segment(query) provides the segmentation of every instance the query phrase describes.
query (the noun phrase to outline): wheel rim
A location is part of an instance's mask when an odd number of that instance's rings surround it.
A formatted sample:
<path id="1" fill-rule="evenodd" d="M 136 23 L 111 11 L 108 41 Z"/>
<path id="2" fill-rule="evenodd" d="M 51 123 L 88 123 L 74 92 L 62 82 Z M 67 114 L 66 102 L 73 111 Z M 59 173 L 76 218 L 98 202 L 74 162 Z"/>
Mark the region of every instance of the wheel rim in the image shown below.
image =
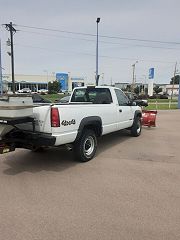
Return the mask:
<path id="1" fill-rule="evenodd" d="M 139 134 L 141 131 L 141 124 L 140 120 L 138 120 L 137 125 L 137 133 Z"/>
<path id="2" fill-rule="evenodd" d="M 93 153 L 95 145 L 94 138 L 92 136 L 88 136 L 90 137 L 87 137 L 85 141 L 83 146 L 83 150 L 86 156 L 89 156 Z"/>

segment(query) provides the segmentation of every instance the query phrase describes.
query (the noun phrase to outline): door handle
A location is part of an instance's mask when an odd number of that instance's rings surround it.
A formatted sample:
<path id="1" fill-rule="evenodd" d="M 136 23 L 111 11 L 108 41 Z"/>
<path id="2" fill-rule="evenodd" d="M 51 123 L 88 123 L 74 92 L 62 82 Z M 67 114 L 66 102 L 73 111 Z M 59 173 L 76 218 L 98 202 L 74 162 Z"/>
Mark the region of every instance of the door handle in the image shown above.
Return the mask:
<path id="1" fill-rule="evenodd" d="M 119 109 L 119 112 L 122 112 L 122 109 Z"/>

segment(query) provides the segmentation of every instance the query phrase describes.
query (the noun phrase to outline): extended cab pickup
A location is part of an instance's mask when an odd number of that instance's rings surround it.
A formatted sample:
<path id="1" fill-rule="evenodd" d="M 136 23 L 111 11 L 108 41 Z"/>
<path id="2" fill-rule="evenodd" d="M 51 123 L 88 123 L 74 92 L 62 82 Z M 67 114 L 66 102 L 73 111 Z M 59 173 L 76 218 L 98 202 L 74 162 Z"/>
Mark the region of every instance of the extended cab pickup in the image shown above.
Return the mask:
<path id="1" fill-rule="evenodd" d="M 76 158 L 81 161 L 85 162 L 93 158 L 96 152 L 97 146 L 97 138 L 103 135 L 123 129 L 128 129 L 131 131 L 131 135 L 136 137 L 141 134 L 141 119 L 142 115 L 141 108 L 129 100 L 125 94 L 120 89 L 112 87 L 89 87 L 85 87 L 75 88 L 71 96 L 69 103 L 65 104 L 50 104 L 34 106 L 32 119 L 34 121 L 24 122 L 18 122 L 18 119 L 14 119 L 14 124 L 11 124 L 10 120 L 7 124 L 12 125 L 11 130 L 0 138 L 0 145 L 1 153 L 12 151 L 18 148 L 24 148 L 34 150 L 39 150 L 48 147 L 57 147 L 62 145 L 71 144 L 73 147 Z"/>

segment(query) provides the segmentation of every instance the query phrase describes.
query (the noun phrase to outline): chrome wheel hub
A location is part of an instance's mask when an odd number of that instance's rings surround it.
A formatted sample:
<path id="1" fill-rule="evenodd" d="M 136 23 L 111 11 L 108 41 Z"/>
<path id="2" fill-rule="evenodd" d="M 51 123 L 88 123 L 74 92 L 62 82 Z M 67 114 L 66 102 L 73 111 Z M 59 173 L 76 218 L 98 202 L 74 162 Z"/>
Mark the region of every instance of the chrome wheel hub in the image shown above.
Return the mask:
<path id="1" fill-rule="evenodd" d="M 83 146 L 83 150 L 86 156 L 89 156 L 93 153 L 95 145 L 94 138 L 92 136 L 88 136 L 90 137 L 87 137 L 85 141 Z"/>

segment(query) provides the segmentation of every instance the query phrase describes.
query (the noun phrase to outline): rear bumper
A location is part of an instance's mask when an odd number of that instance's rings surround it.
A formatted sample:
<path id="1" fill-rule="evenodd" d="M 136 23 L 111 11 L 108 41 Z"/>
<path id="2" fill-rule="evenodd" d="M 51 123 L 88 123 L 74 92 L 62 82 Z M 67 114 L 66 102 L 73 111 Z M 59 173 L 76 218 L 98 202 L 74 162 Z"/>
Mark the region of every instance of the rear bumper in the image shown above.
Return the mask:
<path id="1" fill-rule="evenodd" d="M 4 137 L 0 141 L 0 145 L 4 145 L 9 146 L 13 149 L 17 148 L 21 148 L 32 149 L 35 147 L 47 147 L 54 146 L 56 141 L 56 138 L 50 134 L 41 133 L 15 130 L 9 133 Z"/>

